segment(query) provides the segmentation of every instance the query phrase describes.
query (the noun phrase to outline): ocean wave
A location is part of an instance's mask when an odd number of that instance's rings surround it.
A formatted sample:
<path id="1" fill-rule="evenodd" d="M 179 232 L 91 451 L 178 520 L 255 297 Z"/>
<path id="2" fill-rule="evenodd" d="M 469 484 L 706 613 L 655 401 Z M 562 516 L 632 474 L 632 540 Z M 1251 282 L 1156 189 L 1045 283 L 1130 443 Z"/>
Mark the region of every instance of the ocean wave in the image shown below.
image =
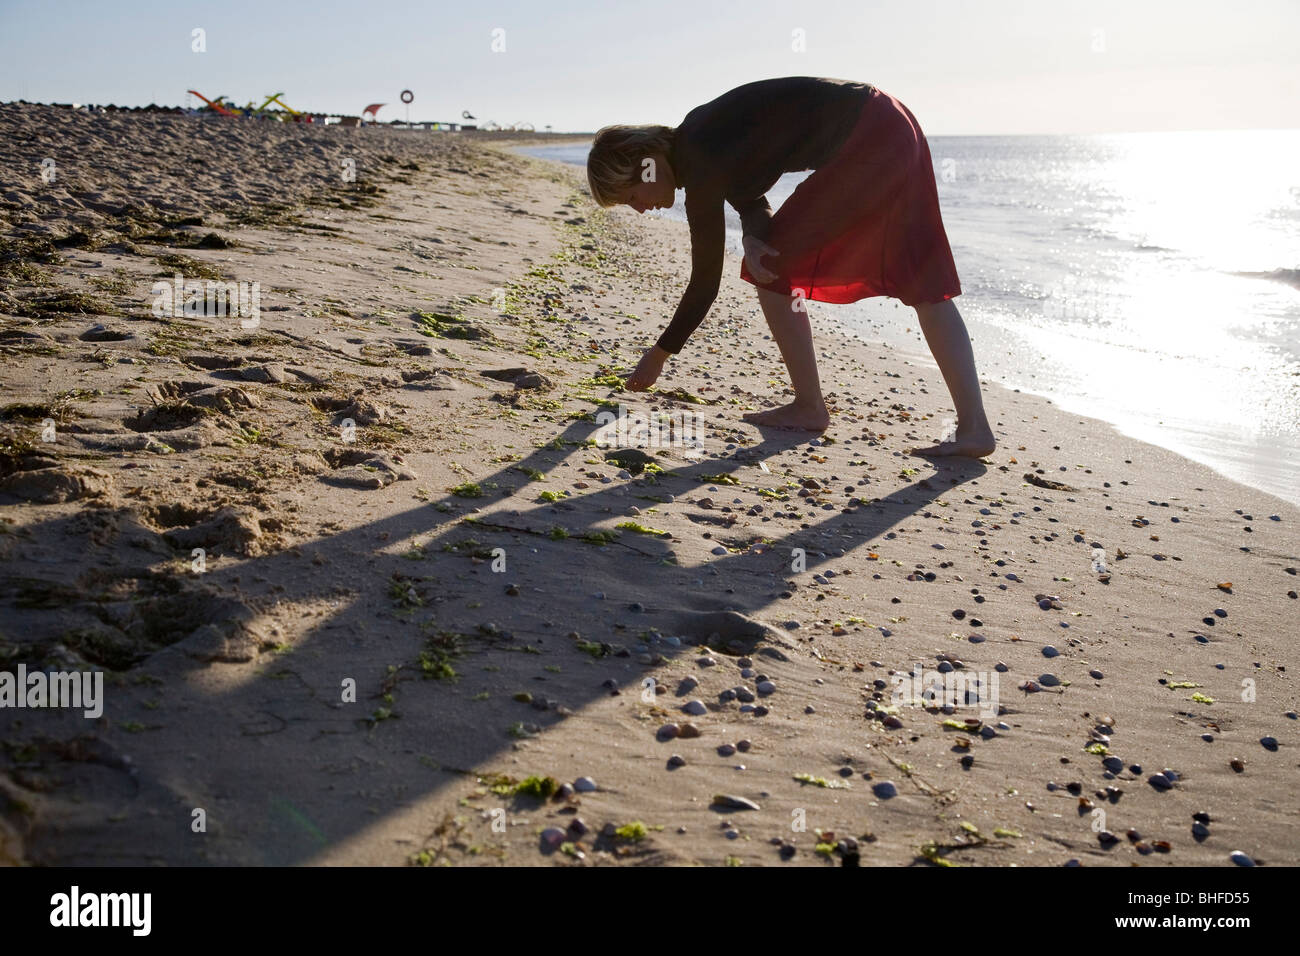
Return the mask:
<path id="1" fill-rule="evenodd" d="M 1300 269 L 1275 269 L 1270 271 L 1261 272 L 1253 271 L 1241 271 L 1232 273 L 1239 276 L 1265 279 L 1284 283 L 1300 290 Z"/>

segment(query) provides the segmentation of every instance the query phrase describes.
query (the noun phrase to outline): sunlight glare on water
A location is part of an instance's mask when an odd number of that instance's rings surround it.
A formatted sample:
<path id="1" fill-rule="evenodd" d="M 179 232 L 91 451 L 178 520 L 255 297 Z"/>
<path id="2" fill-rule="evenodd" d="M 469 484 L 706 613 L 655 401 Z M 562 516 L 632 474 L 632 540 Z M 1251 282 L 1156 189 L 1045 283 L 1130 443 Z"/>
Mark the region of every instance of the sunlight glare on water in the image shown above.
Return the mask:
<path id="1" fill-rule="evenodd" d="M 1300 132 L 1295 129 L 1065 136 L 929 137 L 942 213 L 965 293 L 956 300 L 973 338 L 980 375 L 1051 398 L 1067 409 L 1111 422 L 1130 434 L 1194 458 L 1238 479 L 1300 504 Z M 814 312 L 924 356 L 912 310 L 893 308 L 894 300 L 877 299 L 841 306 L 819 305 Z M 526 151 L 583 165 L 589 143 Z M 785 174 L 767 196 L 776 211 L 808 172 Z M 727 206 L 728 248 L 741 253 L 739 219 Z M 685 222 L 681 191 L 675 208 L 655 214 Z"/>

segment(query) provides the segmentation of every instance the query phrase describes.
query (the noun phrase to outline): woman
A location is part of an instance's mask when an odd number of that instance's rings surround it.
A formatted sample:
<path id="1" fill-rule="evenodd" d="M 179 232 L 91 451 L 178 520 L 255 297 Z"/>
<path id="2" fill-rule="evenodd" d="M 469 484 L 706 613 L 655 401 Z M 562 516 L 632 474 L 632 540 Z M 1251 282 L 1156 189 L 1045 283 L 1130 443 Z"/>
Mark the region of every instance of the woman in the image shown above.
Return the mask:
<path id="1" fill-rule="evenodd" d="M 724 200 L 741 215 L 745 255 L 740 276 L 756 286 L 766 320 L 791 376 L 796 398 L 789 405 L 743 416 L 752 424 L 822 432 L 830 421 L 821 391 L 805 300 L 845 303 L 872 296 L 892 296 L 915 308 L 925 336 L 955 403 L 958 419 L 956 439 L 916 451 L 920 454 L 985 456 L 996 446 L 984 409 L 968 333 L 952 298 L 962 292 L 940 215 L 931 155 L 918 123 L 903 103 L 867 84 L 826 78 L 786 77 L 745 84 L 691 111 L 678 127 L 610 125 L 597 132 L 586 166 L 592 195 L 602 207 L 625 203 L 640 212 L 674 205 L 676 189 L 683 188 L 692 244 L 692 277 L 670 324 L 627 380 L 629 390 L 644 390 L 655 383 L 669 355 L 676 354 L 705 317 L 718 292 L 724 258 Z M 774 215 L 764 195 L 783 173 L 814 169 Z"/>

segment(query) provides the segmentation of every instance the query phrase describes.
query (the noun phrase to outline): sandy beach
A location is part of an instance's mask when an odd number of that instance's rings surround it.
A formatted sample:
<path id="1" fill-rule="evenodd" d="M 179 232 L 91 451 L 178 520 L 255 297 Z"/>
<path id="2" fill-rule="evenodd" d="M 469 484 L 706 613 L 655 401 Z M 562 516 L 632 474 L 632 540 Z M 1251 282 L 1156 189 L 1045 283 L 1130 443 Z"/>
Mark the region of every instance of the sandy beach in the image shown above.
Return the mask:
<path id="1" fill-rule="evenodd" d="M 1231 866 L 1234 851 L 1263 866 L 1300 864 L 1294 785 L 1300 739 L 1293 672 L 1300 514 L 1292 505 L 1033 396 L 989 386 L 986 400 L 1000 446 L 988 460 L 931 462 L 907 452 L 940 436 L 953 413 L 939 373 L 918 357 L 837 331 L 833 306 L 810 307 L 833 424 L 823 438 L 753 428 L 740 415 L 782 401 L 787 379 L 753 293 L 731 256 L 711 315 L 648 395 L 618 385 L 669 319 L 690 273 L 690 238 L 682 224 L 594 206 L 579 171 L 511 153 L 509 138 L 84 112 L 0 104 L 0 671 L 103 672 L 102 717 L 67 708 L 0 706 L 0 862 L 43 865 L 688 865 Z M 258 288 L 255 316 L 186 314 L 175 278 Z M 657 414 L 670 422 L 641 443 L 617 424 Z M 958 696 L 925 699 L 937 680 Z"/>

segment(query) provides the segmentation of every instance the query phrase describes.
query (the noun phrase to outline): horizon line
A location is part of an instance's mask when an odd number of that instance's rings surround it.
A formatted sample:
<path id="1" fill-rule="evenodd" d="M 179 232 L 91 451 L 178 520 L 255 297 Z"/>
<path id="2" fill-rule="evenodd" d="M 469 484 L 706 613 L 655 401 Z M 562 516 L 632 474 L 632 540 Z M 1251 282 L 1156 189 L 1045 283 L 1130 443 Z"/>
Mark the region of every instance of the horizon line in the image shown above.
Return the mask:
<path id="1" fill-rule="evenodd" d="M 1170 129 L 1123 129 L 1079 131 L 993 132 L 966 132 L 962 133 L 926 132 L 926 138 L 1066 136 L 1092 136 L 1191 133 L 1244 132 L 1300 132 L 1300 127 L 1201 127 Z M 173 105 L 154 103 L 134 105 L 91 103 L 49 103 L 19 99 L 15 100 L 0 100 L 0 106 L 40 106 L 86 110 L 111 106 L 120 111 L 136 111 L 147 110 L 151 107 L 161 110 L 186 110 L 188 115 L 204 111 L 180 104 Z M 472 132 L 518 133 L 542 136 L 581 136 L 594 138 L 596 131 L 543 129 L 525 130 L 499 129 L 491 131 L 477 126 Z M 450 125 L 464 125 L 463 121 L 453 120 L 411 119 L 410 125 L 436 123 Z M 391 119 L 382 122 L 365 124 L 386 127 L 401 127 L 407 124 L 406 120 Z M 353 114 L 305 110 L 300 112 L 326 116 L 349 116 Z"/>

